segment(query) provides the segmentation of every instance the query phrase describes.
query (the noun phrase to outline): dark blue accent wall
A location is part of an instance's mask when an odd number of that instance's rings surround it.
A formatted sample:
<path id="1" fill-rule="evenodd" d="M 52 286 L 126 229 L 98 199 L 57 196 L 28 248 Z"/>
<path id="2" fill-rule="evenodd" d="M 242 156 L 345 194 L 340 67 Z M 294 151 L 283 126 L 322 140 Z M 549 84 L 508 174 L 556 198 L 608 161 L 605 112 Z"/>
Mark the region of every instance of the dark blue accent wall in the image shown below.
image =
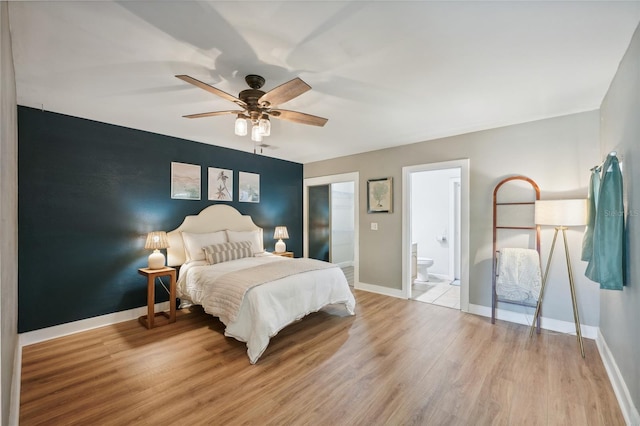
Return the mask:
<path id="1" fill-rule="evenodd" d="M 252 217 L 257 225 L 264 228 L 264 243 L 267 250 L 274 250 L 273 230 L 276 225 L 287 225 L 290 237 L 286 249 L 302 254 L 302 195 L 303 165 L 254 154 L 24 107 L 18 107 L 19 158 L 19 332 L 25 332 L 146 305 L 146 278 L 138 274 L 137 269 L 146 266 L 149 253 L 144 247 L 146 233 L 153 230 L 170 230 L 179 226 L 185 216 L 195 214 L 216 201 L 207 201 L 207 167 L 216 167 L 234 170 L 234 201 L 225 203 Z M 200 201 L 171 199 L 170 187 L 171 161 L 201 165 L 202 192 Z M 238 202 L 238 171 L 260 174 L 260 203 Z M 165 293 L 157 291 L 157 302 L 168 300 Z"/>

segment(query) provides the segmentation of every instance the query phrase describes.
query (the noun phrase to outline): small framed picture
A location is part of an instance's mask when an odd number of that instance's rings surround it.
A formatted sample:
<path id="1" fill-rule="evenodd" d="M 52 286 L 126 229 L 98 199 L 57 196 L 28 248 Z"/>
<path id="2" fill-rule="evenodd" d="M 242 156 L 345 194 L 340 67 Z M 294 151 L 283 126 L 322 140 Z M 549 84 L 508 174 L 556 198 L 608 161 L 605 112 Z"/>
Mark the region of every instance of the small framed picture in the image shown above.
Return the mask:
<path id="1" fill-rule="evenodd" d="M 392 177 L 385 178 L 373 179 L 367 180 L 367 208 L 368 213 L 391 213 L 393 208 L 393 188 Z"/>
<path id="2" fill-rule="evenodd" d="M 196 200 L 201 200 L 201 167 L 198 165 L 176 162 L 171 162 L 171 199 Z"/>
<path id="3" fill-rule="evenodd" d="M 233 201 L 233 172 L 232 170 L 209 167 L 208 170 L 208 200 L 221 201 Z"/>
<path id="4" fill-rule="evenodd" d="M 260 203 L 260 175 L 255 173 L 239 172 L 239 201 L 241 202 Z"/>

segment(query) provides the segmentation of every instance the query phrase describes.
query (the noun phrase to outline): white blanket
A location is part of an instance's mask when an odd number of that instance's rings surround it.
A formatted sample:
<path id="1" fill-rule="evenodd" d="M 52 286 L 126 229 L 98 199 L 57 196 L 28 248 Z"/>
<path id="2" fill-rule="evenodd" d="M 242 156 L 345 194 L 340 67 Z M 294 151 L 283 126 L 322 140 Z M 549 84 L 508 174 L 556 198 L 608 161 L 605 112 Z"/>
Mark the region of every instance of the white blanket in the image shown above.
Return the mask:
<path id="1" fill-rule="evenodd" d="M 519 248 L 504 248 L 500 250 L 498 273 L 496 281 L 496 294 L 503 299 L 515 301 L 537 301 L 541 287 L 541 279 L 539 253 L 535 250 Z"/>
<path id="2" fill-rule="evenodd" d="M 251 363 L 255 363 L 267 347 L 270 339 L 287 325 L 327 305 L 337 303 L 344 304 L 349 314 L 354 315 L 355 301 L 342 270 L 336 267 L 292 275 L 256 286 L 248 290 L 243 299 L 236 320 L 219 317 L 226 327 L 224 334 L 247 343 L 247 352 Z M 206 276 L 210 277 L 221 276 L 227 273 L 271 262 L 287 262 L 292 260 L 274 255 L 240 259 L 209 266 L 201 262 L 192 262 L 182 266 L 178 283 L 178 296 L 203 306 L 205 311 L 215 316 L 215 296 L 209 291 L 210 283 L 200 277 Z"/>
<path id="3" fill-rule="evenodd" d="M 209 300 L 210 304 L 208 308 L 211 314 L 218 317 L 226 324 L 236 320 L 242 302 L 247 291 L 255 286 L 286 277 L 311 271 L 330 268 L 337 268 L 337 265 L 313 259 L 299 258 L 295 259 L 281 258 L 276 262 L 262 262 L 258 265 L 249 268 L 232 271 L 221 275 L 215 268 L 203 268 L 193 272 L 195 280 L 208 283 Z"/>

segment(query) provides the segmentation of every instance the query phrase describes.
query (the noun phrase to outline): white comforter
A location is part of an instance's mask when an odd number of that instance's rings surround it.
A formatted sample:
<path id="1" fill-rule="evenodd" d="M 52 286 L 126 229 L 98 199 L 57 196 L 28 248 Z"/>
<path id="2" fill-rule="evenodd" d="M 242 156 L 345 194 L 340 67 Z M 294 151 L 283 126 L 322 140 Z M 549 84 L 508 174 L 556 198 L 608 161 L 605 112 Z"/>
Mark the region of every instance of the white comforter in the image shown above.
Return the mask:
<path id="1" fill-rule="evenodd" d="M 237 319 L 232 321 L 221 319 L 226 326 L 225 335 L 247 343 L 247 353 L 252 364 L 256 363 L 268 345 L 270 338 L 276 334 L 287 325 L 329 304 L 342 303 L 352 316 L 355 312 L 355 301 L 341 268 L 335 267 L 293 275 L 251 288 L 244 296 Z M 195 278 L 203 274 L 193 273 L 204 268 L 210 268 L 206 275 L 223 274 L 269 262 L 286 262 L 292 260 L 283 257 L 268 255 L 240 259 L 213 265 L 209 265 L 203 262 L 193 262 L 182 265 L 177 285 L 178 297 L 203 306 L 204 310 L 213 315 L 217 315 L 209 308 L 214 305 L 207 289 L 210 285 Z"/>

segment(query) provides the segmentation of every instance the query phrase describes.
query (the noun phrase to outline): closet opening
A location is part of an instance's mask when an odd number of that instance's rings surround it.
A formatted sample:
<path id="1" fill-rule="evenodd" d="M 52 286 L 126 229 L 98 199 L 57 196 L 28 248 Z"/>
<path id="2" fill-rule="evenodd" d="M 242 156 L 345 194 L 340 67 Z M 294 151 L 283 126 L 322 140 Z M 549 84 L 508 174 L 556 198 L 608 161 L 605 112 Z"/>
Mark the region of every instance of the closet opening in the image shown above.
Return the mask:
<path id="1" fill-rule="evenodd" d="M 355 286 L 358 282 L 359 276 L 358 259 L 358 173 L 343 174 L 304 179 L 303 216 L 304 235 L 303 240 L 304 256 L 334 263 L 340 266 L 343 270 L 351 287 Z"/>

